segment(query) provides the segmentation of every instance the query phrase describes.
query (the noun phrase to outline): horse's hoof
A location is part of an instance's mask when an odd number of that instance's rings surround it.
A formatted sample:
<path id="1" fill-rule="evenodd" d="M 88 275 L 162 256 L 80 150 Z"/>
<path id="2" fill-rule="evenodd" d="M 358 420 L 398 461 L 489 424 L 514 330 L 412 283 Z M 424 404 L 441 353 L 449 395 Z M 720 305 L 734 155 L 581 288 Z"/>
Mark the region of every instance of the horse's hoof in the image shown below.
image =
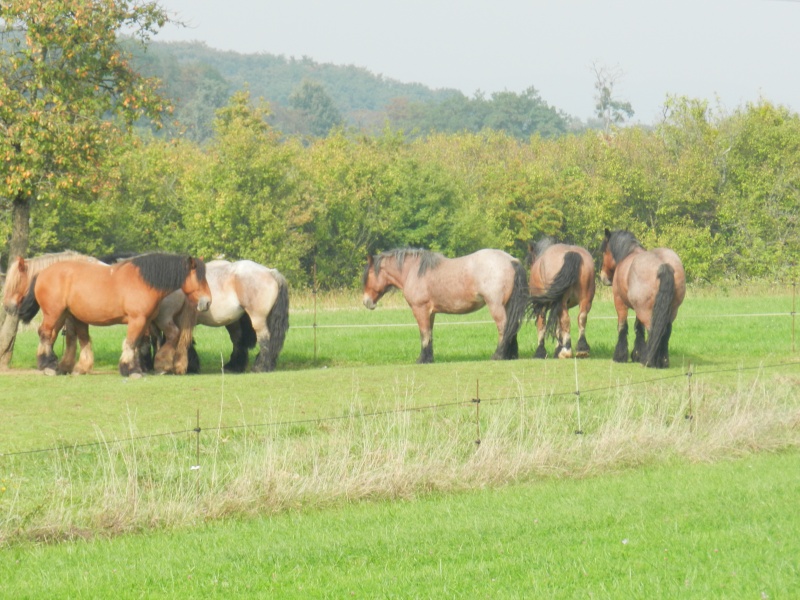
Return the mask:
<path id="1" fill-rule="evenodd" d="M 589 356 L 589 352 L 587 351 L 579 351 L 576 353 L 576 357 L 579 358 L 588 358 Z"/>
<path id="2" fill-rule="evenodd" d="M 55 369 L 51 367 L 47 367 L 42 370 L 44 375 L 49 376 L 55 376 L 58 374 L 56 369 Z"/>
<path id="3" fill-rule="evenodd" d="M 142 373 L 137 372 L 133 372 L 127 377 L 132 380 L 137 380 L 142 378 L 143 377 Z"/>
<path id="4" fill-rule="evenodd" d="M 571 349 L 563 348 L 559 354 L 558 353 L 558 358 L 563 359 L 567 359 L 572 358 L 573 355 Z"/>

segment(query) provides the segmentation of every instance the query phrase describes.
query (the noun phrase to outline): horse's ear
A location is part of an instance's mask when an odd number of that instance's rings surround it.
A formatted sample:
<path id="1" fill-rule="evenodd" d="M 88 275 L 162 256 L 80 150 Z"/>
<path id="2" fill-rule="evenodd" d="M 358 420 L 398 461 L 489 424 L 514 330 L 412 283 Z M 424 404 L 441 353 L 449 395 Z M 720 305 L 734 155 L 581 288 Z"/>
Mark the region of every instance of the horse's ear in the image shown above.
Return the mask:
<path id="1" fill-rule="evenodd" d="M 374 259 L 372 255 L 370 254 L 368 254 L 367 259 L 367 264 L 368 268 L 372 268 L 374 264 Z"/>
<path id="2" fill-rule="evenodd" d="M 189 271 L 190 270 L 196 270 L 197 265 L 196 262 L 195 258 L 190 256 L 188 260 Z"/>
<path id="3" fill-rule="evenodd" d="M 608 239 L 609 239 L 611 235 L 611 231 L 607 228 L 605 228 L 605 238 Z"/>
<path id="4" fill-rule="evenodd" d="M 17 259 L 17 263 L 18 271 L 23 274 L 26 270 L 26 264 L 24 259 L 22 256 L 18 256 Z"/>

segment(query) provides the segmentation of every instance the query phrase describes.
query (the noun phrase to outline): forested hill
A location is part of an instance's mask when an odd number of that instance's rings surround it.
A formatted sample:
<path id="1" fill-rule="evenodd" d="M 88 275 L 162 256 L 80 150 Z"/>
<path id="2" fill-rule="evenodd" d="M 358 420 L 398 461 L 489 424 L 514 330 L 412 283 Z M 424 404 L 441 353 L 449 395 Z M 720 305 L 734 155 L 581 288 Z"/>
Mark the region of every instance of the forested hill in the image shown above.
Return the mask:
<path id="1" fill-rule="evenodd" d="M 352 65 L 320 64 L 306 57 L 300 59 L 270 54 L 244 54 L 215 50 L 200 42 L 152 42 L 145 51 L 132 46 L 136 68 L 145 75 L 158 77 L 164 83 L 163 92 L 174 104 L 176 124 L 166 128 L 169 136 L 182 130 L 188 138 L 201 142 L 212 135 L 212 122 L 216 110 L 226 105 L 232 93 L 246 89 L 254 100 L 262 98 L 271 104 L 273 125 L 284 133 L 323 136 L 336 126 L 350 126 L 370 134 L 382 130 L 387 124 L 410 133 L 476 131 L 486 128 L 500 130 L 522 139 L 537 133 L 545 137 L 564 134 L 575 120 L 545 102 L 532 87 L 522 93 L 496 92 L 487 97 L 479 94 L 469 98 L 454 88 L 434 90 L 417 83 L 403 83 Z"/>

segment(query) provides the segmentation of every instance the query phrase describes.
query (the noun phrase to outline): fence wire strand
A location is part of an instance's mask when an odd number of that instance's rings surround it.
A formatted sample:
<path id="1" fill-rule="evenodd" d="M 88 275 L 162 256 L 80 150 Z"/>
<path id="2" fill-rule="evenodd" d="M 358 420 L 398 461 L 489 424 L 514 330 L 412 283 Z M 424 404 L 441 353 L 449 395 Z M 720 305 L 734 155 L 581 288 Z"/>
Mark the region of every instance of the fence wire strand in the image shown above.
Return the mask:
<path id="1" fill-rule="evenodd" d="M 374 418 L 396 414 L 431 411 L 458 406 L 472 406 L 474 399 L 418 406 L 328 417 L 268 422 L 253 424 L 227 425 L 201 428 L 199 424 L 194 428 L 91 442 L 82 442 L 11 452 L 0 452 L 0 458 L 73 450 L 98 446 L 108 446 L 158 438 L 191 434 L 199 435 L 201 431 L 208 432 L 243 429 L 253 430 L 341 421 L 355 418 Z M 677 374 L 593 388 L 580 391 L 581 396 L 644 385 L 653 384 L 687 377 L 686 371 Z M 716 374 L 771 369 L 794 366 L 800 366 L 799 360 L 748 367 L 741 366 L 702 371 L 695 370 L 690 366 L 692 378 Z M 576 390 L 560 392 L 545 392 L 538 394 L 489 397 L 480 397 L 480 403 L 492 402 L 496 403 L 510 401 L 529 400 L 575 396 Z"/>

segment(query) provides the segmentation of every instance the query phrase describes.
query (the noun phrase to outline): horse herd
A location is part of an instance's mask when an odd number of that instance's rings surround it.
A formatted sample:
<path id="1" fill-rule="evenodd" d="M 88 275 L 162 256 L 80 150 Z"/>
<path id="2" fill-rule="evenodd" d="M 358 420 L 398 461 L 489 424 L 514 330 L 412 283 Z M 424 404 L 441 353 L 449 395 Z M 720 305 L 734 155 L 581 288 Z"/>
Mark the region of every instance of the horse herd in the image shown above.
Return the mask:
<path id="1" fill-rule="evenodd" d="M 273 371 L 288 329 L 289 302 L 287 281 L 278 271 L 250 261 L 210 261 L 175 254 L 153 253 L 121 258 L 107 257 L 100 259 L 67 252 L 30 259 L 17 258 L 9 267 L 2 296 L 6 311 L 27 323 L 41 310 L 37 364 L 47 374 L 85 373 L 91 370 L 94 360 L 88 326 L 128 324 L 118 369 L 123 376 L 139 377 L 145 370 L 180 374 L 199 371 L 199 360 L 193 344 L 193 329 L 197 323 L 213 327 L 226 326 L 234 348 L 225 370 L 242 373 L 248 367 L 248 350 L 259 345 L 252 371 Z M 535 318 L 539 338 L 535 358 L 546 358 L 545 338 L 556 338 L 555 358 L 573 357 L 568 309 L 579 305 L 576 357 L 588 357 L 590 350 L 584 333 L 595 292 L 595 265 L 587 249 L 544 239 L 529 247 L 530 283 L 521 262 L 502 250 L 486 249 L 454 259 L 427 250 L 404 248 L 369 256 L 362 278 L 364 305 L 371 310 L 388 290 L 400 288 L 419 326 L 422 347 L 417 363 L 433 362 L 433 326 L 436 313 L 465 314 L 486 306 L 497 326 L 499 339 L 493 359 L 513 359 L 519 357 L 517 334 L 525 318 Z M 628 309 L 634 309 L 636 338 L 630 358 L 650 367 L 664 368 L 669 365 L 668 345 L 673 321 L 685 294 L 685 275 L 680 260 L 672 250 L 663 248 L 647 251 L 629 231 L 606 231 L 601 250 L 601 282 L 612 287 L 618 319 L 618 337 L 614 361 L 628 361 Z M 63 327 L 66 345 L 60 362 L 54 353 L 53 345 Z M 152 342 L 157 341 L 155 356 L 150 356 Z"/>

